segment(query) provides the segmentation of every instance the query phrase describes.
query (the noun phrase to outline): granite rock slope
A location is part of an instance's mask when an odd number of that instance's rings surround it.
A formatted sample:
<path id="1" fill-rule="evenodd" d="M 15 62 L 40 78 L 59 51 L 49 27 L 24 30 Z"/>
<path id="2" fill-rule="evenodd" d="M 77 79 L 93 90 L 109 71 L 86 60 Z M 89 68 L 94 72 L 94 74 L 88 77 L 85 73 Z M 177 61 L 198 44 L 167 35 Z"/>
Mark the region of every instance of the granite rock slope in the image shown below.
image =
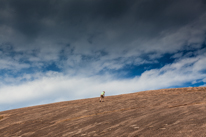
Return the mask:
<path id="1" fill-rule="evenodd" d="M 97 98 L 86 99 L 56 103 L 17 109 L 0 112 L 0 137 L 72 137 L 87 136 L 122 137 L 169 137 L 173 136 L 178 137 L 186 136 L 191 137 L 201 137 L 206 136 L 206 87 L 195 87 L 193 88 L 181 88 L 169 89 L 153 90 L 114 96 L 109 96 L 105 98 L 105 102 L 99 102 L 99 97 Z"/>

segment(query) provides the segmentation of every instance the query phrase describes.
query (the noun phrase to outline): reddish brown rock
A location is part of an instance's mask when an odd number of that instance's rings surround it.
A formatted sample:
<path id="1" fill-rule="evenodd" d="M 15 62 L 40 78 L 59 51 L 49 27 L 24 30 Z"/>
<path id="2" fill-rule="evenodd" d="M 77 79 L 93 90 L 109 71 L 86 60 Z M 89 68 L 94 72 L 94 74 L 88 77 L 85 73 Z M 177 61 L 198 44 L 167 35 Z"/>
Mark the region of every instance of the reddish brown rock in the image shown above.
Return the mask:
<path id="1" fill-rule="evenodd" d="M 84 136 L 86 137 L 91 136 L 118 137 L 116 136 L 128 137 L 126 136 L 135 137 L 169 137 L 173 136 L 178 137 L 188 136 L 195 137 L 201 137 L 206 136 L 206 87 L 197 87 L 193 88 L 186 88 L 168 89 L 154 90 L 114 96 L 105 97 L 105 102 L 99 102 L 99 98 L 86 99 L 56 103 L 45 105 L 24 108 L 0 112 L 0 137 L 50 137 L 54 136 L 57 137 Z"/>

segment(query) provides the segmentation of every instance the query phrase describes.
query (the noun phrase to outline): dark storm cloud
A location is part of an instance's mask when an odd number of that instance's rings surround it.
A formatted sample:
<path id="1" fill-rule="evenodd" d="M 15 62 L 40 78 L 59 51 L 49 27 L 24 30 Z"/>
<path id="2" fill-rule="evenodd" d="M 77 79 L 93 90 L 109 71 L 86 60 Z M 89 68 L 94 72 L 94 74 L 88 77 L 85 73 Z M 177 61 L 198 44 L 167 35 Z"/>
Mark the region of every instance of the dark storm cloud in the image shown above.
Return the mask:
<path id="1" fill-rule="evenodd" d="M 6 24 L 25 35 L 25 37 L 37 37 L 40 35 L 52 35 L 64 37 L 70 37 L 74 38 L 78 37 L 82 37 L 91 33 L 90 35 L 96 35 L 96 33 L 104 33 L 105 29 L 110 29 L 119 32 L 124 32 L 119 38 L 125 37 L 125 33 L 128 34 L 133 38 L 137 36 L 145 36 L 154 35 L 165 29 L 174 28 L 184 25 L 200 16 L 205 11 L 206 7 L 204 1 L 196 0 L 183 0 L 179 1 L 167 0 L 168 1 L 160 0 L 141 0 L 137 1 L 117 0 L 103 0 L 95 1 L 91 0 L 87 1 L 81 0 L 71 0 L 67 1 L 61 0 L 38 0 L 34 1 L 21 0 L 17 1 L 1 1 L 1 11 L 6 10 L 11 14 L 11 16 L 2 18 L 2 24 Z M 53 25 L 49 25 L 50 22 Z M 91 39 L 89 41 L 91 44 Z"/>
<path id="2" fill-rule="evenodd" d="M 160 39 L 177 30 L 194 21 L 205 14 L 206 8 L 205 1 L 199 0 L 182 0 L 178 1 L 170 0 L 129 0 L 87 0 L 37 0 L 33 1 L 23 0 L 14 1 L 10 0 L 2 0 L 0 3 L 0 42 L 4 44 L 8 42 L 14 47 L 14 51 L 19 46 L 21 50 L 28 48 L 30 51 L 26 51 L 30 56 L 31 51 L 38 51 L 35 56 L 33 56 L 28 60 L 35 60 L 56 61 L 63 58 L 68 62 L 70 62 L 70 66 L 80 63 L 86 59 L 87 63 L 94 60 L 93 58 L 97 58 L 103 62 L 111 61 L 120 58 L 127 60 L 130 58 L 144 57 L 145 56 L 140 54 L 152 53 L 152 58 L 157 58 L 162 56 L 155 52 L 162 52 L 161 54 L 169 51 L 173 52 L 182 48 L 177 47 L 184 42 L 184 38 L 179 40 L 183 42 L 178 45 L 177 43 L 172 43 L 180 34 L 171 38 L 167 38 L 168 43 L 161 42 Z M 99 51 L 104 51 L 104 55 L 96 53 L 102 53 Z M 59 63 L 63 65 L 67 63 Z M 118 64 L 117 67 L 122 66 Z"/>
<path id="3" fill-rule="evenodd" d="M 202 4 L 202 1 L 198 1 L 190 0 L 189 1 L 183 0 L 178 1 L 170 0 L 163 1 L 161 0 L 146 0 L 148 1 L 143 1 L 137 4 L 135 8 L 136 8 L 134 16 L 136 20 L 137 26 L 135 26 L 140 28 L 136 29 L 141 31 L 141 35 L 148 37 L 151 35 L 153 37 L 163 31 L 168 30 L 174 31 L 187 24 L 193 21 L 203 14 L 206 10 L 206 5 Z M 137 23 L 143 23 L 141 24 L 137 25 L 139 24 Z"/>
<path id="4" fill-rule="evenodd" d="M 74 27 L 76 31 L 80 30 L 84 30 L 88 24 L 94 21 L 98 18 L 103 18 L 103 20 L 106 20 L 120 16 L 129 8 L 128 2 L 124 0 L 118 1 L 92 1 L 72 0 L 68 1 L 42 0 L 32 1 L 22 0 L 17 1 L 1 1 L 1 11 L 5 11 L 11 14 L 11 17 L 2 17 L 1 24 L 6 24 L 15 29 L 19 31 L 27 36 L 36 36 L 43 31 L 49 31 L 49 29 L 56 30 L 63 28 L 61 31 L 68 31 L 75 35 L 75 30 L 72 31 L 69 29 Z M 55 23 L 55 28 L 51 28 L 41 20 L 47 19 Z"/>
<path id="5" fill-rule="evenodd" d="M 45 27 L 41 22 L 42 19 L 48 17 L 53 14 L 52 11 L 54 11 L 52 2 L 48 1 L 30 1 L 22 0 L 18 1 L 5 1 L 6 4 L 5 5 L 4 10 L 11 15 L 5 17 L 4 23 L 8 25 L 14 29 L 20 32 L 26 36 L 27 38 L 30 37 L 36 37 L 41 31 L 45 29 L 46 25 Z"/>
<path id="6" fill-rule="evenodd" d="M 88 17 L 90 16 L 91 18 L 95 19 L 98 17 L 102 17 L 106 19 L 110 19 L 118 17 L 125 13 L 132 5 L 132 3 L 125 0 L 112 0 L 114 1 L 109 0 L 91 1 L 74 0 L 72 1 L 68 1 L 62 5 L 61 6 L 63 14 L 62 14 L 65 19 L 81 18 L 85 16 Z"/>

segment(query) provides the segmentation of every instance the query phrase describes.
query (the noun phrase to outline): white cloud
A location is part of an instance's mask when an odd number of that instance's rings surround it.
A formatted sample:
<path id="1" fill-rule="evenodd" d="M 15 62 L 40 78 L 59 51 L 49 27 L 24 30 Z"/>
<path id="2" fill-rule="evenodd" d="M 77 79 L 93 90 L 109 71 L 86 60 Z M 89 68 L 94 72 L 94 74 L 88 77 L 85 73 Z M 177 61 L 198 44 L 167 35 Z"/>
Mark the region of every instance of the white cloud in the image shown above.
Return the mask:
<path id="1" fill-rule="evenodd" d="M 31 66 L 29 65 L 24 63 L 20 63 L 13 60 L 0 59 L 0 69 L 12 69 L 19 70 L 24 68 L 28 68 Z"/>
<path id="2" fill-rule="evenodd" d="M 22 106 L 32 105 L 36 105 L 40 103 L 40 102 L 49 103 L 57 101 L 70 100 L 84 98 L 98 97 L 101 91 L 104 90 L 106 91 L 106 95 L 113 95 L 147 90 L 165 88 L 173 86 L 180 86 L 187 82 L 191 82 L 201 78 L 205 81 L 206 74 L 202 74 L 200 71 L 201 69 L 205 69 L 204 66 L 201 66 L 201 62 L 205 61 L 205 57 L 198 56 L 193 58 L 185 58 L 174 63 L 165 66 L 160 69 L 154 69 L 144 72 L 141 76 L 130 79 L 115 79 L 110 75 L 97 76 L 87 77 L 80 75 L 72 76 L 54 72 L 49 72 L 45 74 L 41 74 L 38 78 L 32 81 L 25 82 L 21 84 L 11 86 L 9 85 L 2 86 L 0 89 L 0 106 L 12 106 L 18 104 L 24 104 Z M 30 76 L 27 75 L 22 77 L 30 79 Z"/>
<path id="3" fill-rule="evenodd" d="M 178 53 L 174 54 L 171 58 L 178 58 L 182 57 L 183 53 Z"/>
<path id="4" fill-rule="evenodd" d="M 198 87 L 206 87 L 206 84 L 202 85 Z"/>

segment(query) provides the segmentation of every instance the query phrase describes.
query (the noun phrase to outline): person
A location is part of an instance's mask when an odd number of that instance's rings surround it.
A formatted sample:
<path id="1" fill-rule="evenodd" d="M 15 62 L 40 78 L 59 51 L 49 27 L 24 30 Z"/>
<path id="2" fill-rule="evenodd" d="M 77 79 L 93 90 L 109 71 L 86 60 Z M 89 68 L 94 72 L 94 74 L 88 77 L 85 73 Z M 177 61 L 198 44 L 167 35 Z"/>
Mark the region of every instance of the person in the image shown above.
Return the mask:
<path id="1" fill-rule="evenodd" d="M 104 102 L 105 91 L 104 90 L 101 94 L 99 103 L 100 102 L 102 102 L 100 101 Z"/>

